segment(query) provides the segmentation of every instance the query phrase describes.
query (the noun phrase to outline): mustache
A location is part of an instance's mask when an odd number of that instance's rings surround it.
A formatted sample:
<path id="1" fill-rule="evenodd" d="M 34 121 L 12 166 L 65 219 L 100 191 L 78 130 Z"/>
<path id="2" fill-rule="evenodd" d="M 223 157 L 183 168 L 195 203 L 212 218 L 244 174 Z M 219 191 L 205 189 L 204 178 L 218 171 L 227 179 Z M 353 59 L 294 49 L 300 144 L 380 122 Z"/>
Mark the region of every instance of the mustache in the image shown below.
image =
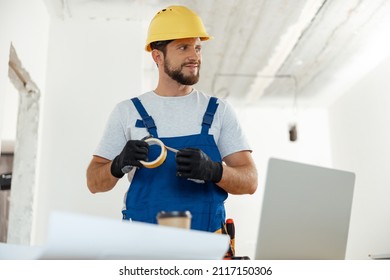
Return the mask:
<path id="1" fill-rule="evenodd" d="M 199 67 L 200 67 L 201 63 L 200 61 L 192 61 L 184 63 L 181 65 L 183 67 L 188 65 L 195 64 Z"/>

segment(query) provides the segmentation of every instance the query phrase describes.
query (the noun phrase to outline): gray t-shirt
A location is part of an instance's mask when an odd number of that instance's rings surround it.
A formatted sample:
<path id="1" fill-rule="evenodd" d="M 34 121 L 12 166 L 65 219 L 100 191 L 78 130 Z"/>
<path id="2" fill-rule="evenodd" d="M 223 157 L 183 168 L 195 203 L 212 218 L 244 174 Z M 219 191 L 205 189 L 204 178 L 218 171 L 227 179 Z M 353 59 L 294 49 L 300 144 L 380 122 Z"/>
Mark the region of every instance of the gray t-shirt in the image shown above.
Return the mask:
<path id="1" fill-rule="evenodd" d="M 143 94 L 138 97 L 148 113 L 154 119 L 159 137 L 170 137 L 192 135 L 201 133 L 201 125 L 210 97 L 203 93 L 194 89 L 191 93 L 185 96 L 175 97 L 166 97 L 160 96 L 152 91 Z M 121 102 L 116 105 L 109 118 L 102 138 L 94 154 L 101 157 L 111 160 L 120 153 L 128 140 L 133 139 L 141 139 L 149 134 L 145 128 L 141 128 L 135 127 L 136 120 L 141 118 L 130 99 Z M 236 152 L 250 149 L 249 145 L 239 123 L 232 107 L 224 100 L 218 99 L 219 105 L 209 132 L 214 138 L 220 152 L 222 158 Z"/>

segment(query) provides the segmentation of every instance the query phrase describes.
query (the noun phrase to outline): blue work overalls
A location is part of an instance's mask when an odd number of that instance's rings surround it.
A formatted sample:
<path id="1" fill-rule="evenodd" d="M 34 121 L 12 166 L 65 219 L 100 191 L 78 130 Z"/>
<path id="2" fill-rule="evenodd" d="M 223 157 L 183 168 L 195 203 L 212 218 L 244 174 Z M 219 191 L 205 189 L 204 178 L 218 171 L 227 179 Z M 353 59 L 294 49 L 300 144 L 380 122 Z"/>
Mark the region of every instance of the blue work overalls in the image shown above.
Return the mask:
<path id="1" fill-rule="evenodd" d="M 176 166 L 175 153 L 167 150 L 167 156 L 165 162 L 158 167 L 153 169 L 143 168 L 136 170 L 125 199 L 126 207 L 123 211 L 123 219 L 129 219 L 136 221 L 151 223 L 157 223 L 156 217 L 158 212 L 163 211 L 190 211 L 192 215 L 191 229 L 214 232 L 221 227 L 221 223 L 225 221 L 225 214 L 224 201 L 228 195 L 223 189 L 211 182 L 200 183 L 176 176 Z M 218 105 L 216 97 L 211 97 L 203 119 L 200 134 L 185 136 L 159 138 L 165 145 L 179 150 L 187 147 L 198 148 L 204 151 L 212 160 L 221 162 L 221 157 L 213 136 L 208 134 Z M 142 119 L 137 121 L 136 126 L 146 128 L 152 137 L 158 138 L 157 129 L 152 117 L 148 114 L 138 98 L 131 99 Z M 151 145 L 149 151 L 149 159 L 155 159 L 160 154 L 161 148 L 156 145 Z"/>

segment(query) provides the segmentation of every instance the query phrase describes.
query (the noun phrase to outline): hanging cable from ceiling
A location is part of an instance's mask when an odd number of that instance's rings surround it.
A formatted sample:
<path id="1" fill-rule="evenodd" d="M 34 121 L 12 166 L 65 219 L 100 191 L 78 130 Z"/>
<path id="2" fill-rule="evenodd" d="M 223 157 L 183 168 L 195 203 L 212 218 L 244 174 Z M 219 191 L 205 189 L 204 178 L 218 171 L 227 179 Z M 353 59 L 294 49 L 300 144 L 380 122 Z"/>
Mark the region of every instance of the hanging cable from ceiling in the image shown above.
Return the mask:
<path id="1" fill-rule="evenodd" d="M 292 117 L 293 119 L 291 124 L 290 122 L 288 133 L 289 131 L 289 138 L 290 142 L 294 142 L 298 140 L 297 121 L 298 110 L 297 101 L 297 88 L 298 88 L 296 76 L 290 75 L 290 78 L 293 80 L 294 84 L 294 88 L 292 110 Z"/>

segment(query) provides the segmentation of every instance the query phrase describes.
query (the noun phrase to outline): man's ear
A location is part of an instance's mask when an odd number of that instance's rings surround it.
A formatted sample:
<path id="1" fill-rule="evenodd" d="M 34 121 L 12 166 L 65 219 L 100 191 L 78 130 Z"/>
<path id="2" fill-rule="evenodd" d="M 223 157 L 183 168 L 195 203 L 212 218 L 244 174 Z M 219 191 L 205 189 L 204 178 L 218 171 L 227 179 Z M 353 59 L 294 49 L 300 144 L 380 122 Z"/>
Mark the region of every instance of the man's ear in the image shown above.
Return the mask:
<path id="1" fill-rule="evenodd" d="M 152 57 L 157 66 L 162 63 L 163 59 L 163 53 L 160 51 L 156 49 L 153 49 L 151 55 L 152 53 Z"/>

